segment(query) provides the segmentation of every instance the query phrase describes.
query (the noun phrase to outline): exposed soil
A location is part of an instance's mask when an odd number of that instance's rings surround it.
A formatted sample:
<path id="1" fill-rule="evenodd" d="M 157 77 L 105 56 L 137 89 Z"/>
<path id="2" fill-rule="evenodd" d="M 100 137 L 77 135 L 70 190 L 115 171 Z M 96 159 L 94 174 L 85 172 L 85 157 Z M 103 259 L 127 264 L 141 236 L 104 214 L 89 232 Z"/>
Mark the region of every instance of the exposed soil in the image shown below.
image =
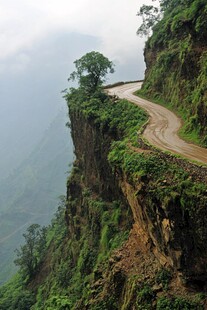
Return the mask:
<path id="1" fill-rule="evenodd" d="M 150 244 L 149 240 L 145 239 L 143 243 L 143 236 L 141 231 L 141 234 L 139 228 L 135 223 L 129 237 L 128 241 L 123 245 L 121 249 L 115 251 L 109 261 L 109 272 L 113 279 L 110 280 L 110 284 L 116 276 L 125 275 L 124 277 L 129 278 L 136 276 L 136 284 L 138 287 L 144 284 L 149 284 L 152 288 L 154 295 L 154 301 L 152 309 L 156 309 L 156 300 L 162 296 L 170 298 L 174 296 L 185 298 L 190 301 L 190 300 L 194 300 L 197 292 L 196 288 L 187 287 L 183 282 L 182 277 L 177 273 L 172 271 L 171 276 L 172 277 L 169 283 L 168 289 L 165 289 L 162 284 L 156 283 L 156 276 L 162 267 L 158 262 L 158 261 L 150 250 Z M 138 309 L 133 307 L 129 309 Z"/>

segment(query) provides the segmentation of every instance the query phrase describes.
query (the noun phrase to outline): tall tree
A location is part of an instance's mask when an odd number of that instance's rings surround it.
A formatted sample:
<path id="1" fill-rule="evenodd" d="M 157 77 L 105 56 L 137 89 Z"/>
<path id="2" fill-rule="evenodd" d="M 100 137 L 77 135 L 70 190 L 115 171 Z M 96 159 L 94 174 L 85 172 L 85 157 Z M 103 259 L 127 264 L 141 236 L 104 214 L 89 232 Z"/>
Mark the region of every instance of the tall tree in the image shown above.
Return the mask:
<path id="1" fill-rule="evenodd" d="M 144 36 L 149 36 L 152 28 L 159 20 L 160 19 L 159 8 L 152 5 L 142 5 L 140 8 L 139 13 L 138 11 L 137 16 L 140 16 L 142 19 L 142 23 L 140 27 L 139 27 L 137 31 L 137 35 Z"/>
<path id="2" fill-rule="evenodd" d="M 161 20 L 165 12 L 170 12 L 175 9 L 179 6 L 181 11 L 183 7 L 184 8 L 189 7 L 189 5 L 195 0 L 150 0 L 153 2 L 157 2 L 157 6 L 149 5 L 145 5 L 145 4 L 141 6 L 137 14 L 137 16 L 141 17 L 142 19 L 142 23 L 140 26 L 137 31 L 137 35 L 141 36 L 147 36 L 149 37 L 153 28 L 159 20 Z M 202 0 L 200 2 L 201 6 L 202 4 Z"/>
<path id="3" fill-rule="evenodd" d="M 40 225 L 36 224 L 32 224 L 32 225 L 28 227 L 27 232 L 23 235 L 25 239 L 25 244 L 18 249 L 16 251 L 17 255 L 17 259 L 13 262 L 20 267 L 20 270 L 25 278 L 28 276 L 30 278 L 34 275 L 37 270 L 38 266 L 42 259 L 44 255 L 46 246 L 46 229 L 45 227 L 41 228 Z"/>
<path id="4" fill-rule="evenodd" d="M 74 62 L 76 69 L 75 71 L 71 73 L 69 78 L 68 81 L 73 80 L 71 81 L 77 80 L 79 84 L 80 88 L 81 88 L 85 91 L 90 94 L 92 93 L 105 82 L 106 77 L 107 73 L 113 73 L 114 71 L 114 64 L 106 57 L 100 53 L 98 52 L 93 51 L 86 54 L 79 59 Z"/>

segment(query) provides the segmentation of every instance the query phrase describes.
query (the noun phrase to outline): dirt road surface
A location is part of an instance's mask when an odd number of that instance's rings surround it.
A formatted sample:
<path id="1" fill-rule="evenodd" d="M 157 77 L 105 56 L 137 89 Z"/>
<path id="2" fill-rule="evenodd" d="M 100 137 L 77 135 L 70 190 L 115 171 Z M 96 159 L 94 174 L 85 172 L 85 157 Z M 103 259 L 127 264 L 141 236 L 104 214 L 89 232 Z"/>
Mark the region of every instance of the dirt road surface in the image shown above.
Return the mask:
<path id="1" fill-rule="evenodd" d="M 133 95 L 136 90 L 140 89 L 142 83 L 138 82 L 139 83 L 134 83 L 126 84 L 108 89 L 108 93 L 111 95 L 115 95 L 120 98 L 124 98 L 133 103 L 141 107 L 146 110 L 150 117 L 149 122 L 144 131 L 143 136 L 153 145 L 160 149 L 174 153 L 182 156 L 192 161 L 196 161 L 203 164 L 207 164 L 207 149 L 198 146 L 187 142 L 181 139 L 178 135 L 178 131 L 182 125 L 181 120 L 172 112 L 166 108 L 158 104 L 153 103 L 149 101 Z"/>

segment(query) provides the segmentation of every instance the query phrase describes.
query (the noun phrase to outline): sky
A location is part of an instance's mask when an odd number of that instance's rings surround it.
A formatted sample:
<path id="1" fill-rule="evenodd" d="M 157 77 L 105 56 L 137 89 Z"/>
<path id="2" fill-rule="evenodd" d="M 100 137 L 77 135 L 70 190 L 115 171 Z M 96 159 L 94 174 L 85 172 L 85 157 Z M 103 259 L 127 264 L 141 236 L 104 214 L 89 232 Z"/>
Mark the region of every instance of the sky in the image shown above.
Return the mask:
<path id="1" fill-rule="evenodd" d="M 112 60 L 122 65 L 131 59 L 143 59 L 143 46 L 144 40 L 136 36 L 136 31 L 140 23 L 140 21 L 136 14 L 140 6 L 144 3 L 151 2 L 150 0 L 146 1 L 134 0 L 129 1 L 123 0 L 106 0 L 100 2 L 96 0 L 80 0 L 76 1 L 72 0 L 6 0 L 8 1 L 0 0 L 0 74 L 9 69 L 11 73 L 19 72 L 26 69 L 32 60 L 30 54 L 32 50 L 37 43 L 45 40 L 54 33 L 77 33 L 92 36 L 99 38 L 99 44 L 98 49 Z M 77 57 L 81 56 L 77 51 Z"/>
<path id="2" fill-rule="evenodd" d="M 112 82 L 141 79 L 144 77 L 145 67 L 143 53 L 145 38 L 139 38 L 135 33 L 141 22 L 136 15 L 141 5 L 151 3 L 151 0 L 106 0 L 101 2 L 93 0 L 0 0 L 0 129 L 0 179 L 18 166 L 31 152 L 33 147 L 39 140 L 61 108 L 66 106 L 60 91 L 69 87 L 67 79 L 74 68 L 73 62 L 88 52 L 95 50 L 102 53 L 115 63 L 115 73 L 109 77 L 108 82 Z"/>

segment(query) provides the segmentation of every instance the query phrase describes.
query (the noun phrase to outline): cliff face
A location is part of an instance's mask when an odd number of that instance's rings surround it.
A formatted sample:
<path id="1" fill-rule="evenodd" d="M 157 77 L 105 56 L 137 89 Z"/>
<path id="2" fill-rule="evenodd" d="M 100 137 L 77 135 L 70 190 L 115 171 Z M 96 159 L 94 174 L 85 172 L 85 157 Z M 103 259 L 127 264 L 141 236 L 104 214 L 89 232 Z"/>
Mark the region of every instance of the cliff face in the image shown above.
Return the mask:
<path id="1" fill-rule="evenodd" d="M 75 150 L 76 160 L 76 164 L 80 169 L 84 177 L 84 186 L 89 188 L 100 196 L 108 201 L 119 199 L 120 195 L 119 189 L 117 185 L 117 180 L 113 174 L 112 175 L 112 170 L 108 163 L 107 158 L 110 148 L 110 146 L 114 138 L 116 138 L 117 134 L 116 132 L 108 133 L 106 128 L 101 128 L 101 124 L 95 124 L 93 119 L 87 121 L 81 111 L 74 111 L 70 113 L 71 127 L 71 132 L 74 144 Z"/>
<path id="2" fill-rule="evenodd" d="M 206 188 L 207 174 L 206 170 L 169 155 L 162 154 L 136 142 L 136 146 L 130 144 L 130 140 L 126 140 L 124 134 L 116 127 L 111 127 L 109 121 L 103 124 L 94 111 L 88 115 L 86 107 L 78 108 L 71 107 L 70 112 L 71 126 L 76 156 L 75 173 L 69 181 L 67 194 L 68 204 L 66 215 L 69 231 L 75 244 L 83 238 L 84 226 L 90 234 L 89 241 L 95 261 L 88 263 L 88 257 L 82 265 L 82 271 L 88 274 L 94 273 L 94 278 L 90 283 L 91 291 L 87 298 L 82 297 L 76 305 L 77 309 L 85 309 L 83 304 L 87 301 L 88 309 L 98 306 L 107 307 L 113 304 L 114 309 L 129 309 L 142 301 L 135 295 L 150 286 L 155 288 L 150 290 L 149 304 L 156 300 L 164 288 L 164 284 L 157 280 L 162 272 L 166 269 L 166 281 L 169 285 L 172 294 L 179 289 L 186 294 L 188 290 L 182 283 L 195 286 L 199 290 L 203 291 L 207 280 L 206 257 L 207 228 L 205 221 L 205 216 L 207 201 Z M 119 201 L 119 207 L 115 212 L 119 212 L 118 226 L 110 231 L 110 238 L 105 242 L 111 243 L 110 239 L 117 235 L 117 229 L 123 231 L 130 229 L 129 237 L 122 246 L 115 247 L 116 251 L 107 251 L 107 258 L 104 262 L 104 267 L 97 263 L 96 257 L 101 250 L 103 238 L 103 231 L 108 225 L 113 227 L 113 221 L 104 226 L 100 209 L 98 216 L 96 208 L 91 207 L 90 199 L 101 199 L 106 204 L 103 210 L 111 212 L 111 220 L 114 211 L 112 205 L 115 201 Z M 73 264 L 78 264 L 81 253 L 80 248 L 73 256 Z M 111 142 L 118 140 L 115 144 Z M 111 298 L 107 301 L 109 294 Z"/>
<path id="3" fill-rule="evenodd" d="M 170 0 L 161 21 L 154 27 L 153 34 L 147 42 L 144 54 L 147 68 L 143 89 L 144 94 L 172 105 L 182 116 L 186 123 L 185 130 L 186 134 L 193 131 L 201 137 L 203 143 L 207 145 L 207 107 L 206 103 L 207 95 L 206 85 L 207 79 L 206 69 L 207 59 L 207 33 L 206 29 L 207 11 L 206 1 L 202 0 L 176 1 Z"/>
<path id="4" fill-rule="evenodd" d="M 47 230 L 47 249 L 45 257 L 32 277 L 27 280 L 26 291 L 21 279 L 18 286 L 15 281 L 0 291 L 0 309 L 27 309 L 30 303 L 32 310 L 59 309 L 121 310 L 144 309 L 205 309 L 205 295 L 207 278 L 206 261 L 207 224 L 205 215 L 207 203 L 207 170 L 172 156 L 156 151 L 145 144 L 137 134 L 147 118 L 146 114 L 136 106 L 124 100 L 120 101 L 115 98 L 108 98 L 103 92 L 86 100 L 78 90 L 67 97 L 76 158 L 72 173 L 67 182 L 67 198 L 62 201 L 51 225 Z M 14 307 L 7 307 L 13 297 Z"/>
<path id="5" fill-rule="evenodd" d="M 189 282 L 193 282 L 200 281 L 201 286 L 205 285 L 207 273 L 206 272 L 206 250 L 204 241 L 207 237 L 207 231 L 202 222 L 205 215 L 206 201 L 206 195 L 197 188 L 196 193 L 191 195 L 188 191 L 189 184 L 187 180 L 181 183 L 181 192 L 172 190 L 172 176 L 165 178 L 156 183 L 148 179 L 135 185 L 130 184 L 126 181 L 121 183 L 122 189 L 128 200 L 133 212 L 136 225 L 145 237 L 145 242 L 150 243 L 150 251 L 152 251 L 162 266 L 171 266 L 175 272 L 180 273 L 181 277 Z"/>

